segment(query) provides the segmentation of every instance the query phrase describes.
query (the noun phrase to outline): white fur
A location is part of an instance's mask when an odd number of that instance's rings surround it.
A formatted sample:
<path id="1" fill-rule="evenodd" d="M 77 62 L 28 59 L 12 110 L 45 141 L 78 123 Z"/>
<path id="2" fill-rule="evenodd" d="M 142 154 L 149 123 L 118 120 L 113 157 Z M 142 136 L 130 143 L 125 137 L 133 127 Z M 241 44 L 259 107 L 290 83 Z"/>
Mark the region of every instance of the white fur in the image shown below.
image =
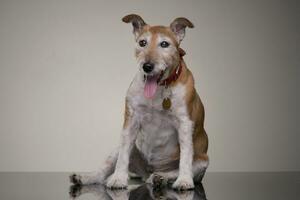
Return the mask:
<path id="1" fill-rule="evenodd" d="M 167 162 L 169 158 L 176 149 L 177 145 L 177 129 L 179 121 L 175 116 L 173 110 L 177 103 L 176 91 L 171 100 L 173 105 L 170 111 L 164 111 L 162 107 L 162 94 L 163 87 L 159 87 L 154 98 L 150 100 L 144 97 L 143 92 L 144 83 L 139 74 L 138 74 L 135 79 L 132 85 L 129 89 L 127 98 L 129 104 L 131 103 L 135 109 L 134 115 L 136 115 L 142 128 L 141 129 L 138 135 L 136 142 L 137 147 L 144 155 L 148 162 L 154 164 L 162 162 Z"/>
<path id="2" fill-rule="evenodd" d="M 135 129 L 133 133 L 128 133 L 128 131 L 123 131 L 122 143 L 123 149 L 119 149 L 122 151 L 119 156 L 115 172 L 109 180 L 107 186 L 123 187 L 124 179 L 128 177 L 128 168 L 125 167 L 128 166 L 129 149 L 128 147 L 133 145 L 134 140 L 129 138 L 131 134 L 136 135 L 135 131 L 139 131 L 136 141 L 137 147 L 147 160 L 151 164 L 155 165 L 161 162 L 168 162 L 168 158 L 176 151 L 177 141 L 179 141 L 180 147 L 180 158 L 179 175 L 177 180 L 174 184 L 174 187 L 180 187 L 183 185 L 189 188 L 193 188 L 192 160 L 193 156 L 193 146 L 192 142 L 193 124 L 189 118 L 187 112 L 187 108 L 183 98 L 185 95 L 185 87 L 179 84 L 179 85 L 172 88 L 172 94 L 171 98 L 172 106 L 170 110 L 165 111 L 162 107 L 162 97 L 161 93 L 164 87 L 159 87 L 153 99 L 146 99 L 143 95 L 144 82 L 141 73 L 138 72 L 127 93 L 127 101 L 133 112 L 131 120 L 138 120 L 130 123 L 139 124 L 140 130 Z"/>

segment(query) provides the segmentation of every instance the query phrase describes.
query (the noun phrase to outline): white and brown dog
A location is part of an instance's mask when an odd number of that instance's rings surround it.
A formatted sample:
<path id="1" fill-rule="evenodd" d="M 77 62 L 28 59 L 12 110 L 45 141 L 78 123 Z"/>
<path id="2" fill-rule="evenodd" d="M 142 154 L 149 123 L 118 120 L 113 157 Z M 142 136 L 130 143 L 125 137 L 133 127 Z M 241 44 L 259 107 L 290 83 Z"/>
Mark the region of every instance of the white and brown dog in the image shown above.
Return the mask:
<path id="1" fill-rule="evenodd" d="M 187 18 L 176 18 L 169 27 L 161 26 L 150 26 L 138 15 L 132 14 L 124 17 L 122 22 L 132 23 L 136 44 L 135 54 L 138 62 L 139 71 L 130 85 L 126 95 L 125 116 L 120 145 L 118 149 L 108 157 L 106 161 L 99 171 L 87 174 L 73 174 L 70 178 L 74 184 L 87 184 L 102 183 L 111 188 L 125 188 L 128 184 L 129 172 L 133 173 L 144 178 L 149 183 L 155 184 L 165 182 L 172 183 L 173 188 L 182 190 L 194 188 L 194 182 L 201 181 L 208 164 L 207 150 L 208 146 L 208 139 L 204 127 L 204 107 L 194 87 L 194 79 L 191 72 L 187 67 L 182 57 L 185 53 L 179 46 L 185 34 L 186 27 L 193 28 L 193 24 Z"/>

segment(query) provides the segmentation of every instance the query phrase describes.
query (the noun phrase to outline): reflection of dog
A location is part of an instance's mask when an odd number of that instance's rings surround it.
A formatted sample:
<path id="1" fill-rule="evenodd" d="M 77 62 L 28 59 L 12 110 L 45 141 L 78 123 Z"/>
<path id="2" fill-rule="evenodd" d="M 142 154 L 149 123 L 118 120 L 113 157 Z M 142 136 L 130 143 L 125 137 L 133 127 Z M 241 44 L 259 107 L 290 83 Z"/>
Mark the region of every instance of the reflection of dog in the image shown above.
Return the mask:
<path id="1" fill-rule="evenodd" d="M 69 192 L 70 196 L 74 199 L 78 198 L 82 195 L 87 194 L 93 194 L 97 199 L 102 200 L 107 200 L 116 199 L 121 200 L 119 199 L 125 200 L 132 199 L 136 200 L 155 199 L 163 199 L 186 200 L 190 200 L 194 199 L 201 200 L 206 200 L 206 197 L 204 189 L 201 183 L 196 186 L 194 191 L 182 191 L 180 192 L 165 188 L 161 190 L 153 190 L 153 188 L 146 184 L 141 185 L 137 187 L 131 188 L 128 190 L 111 190 L 107 189 L 102 185 L 75 185 L 71 186 Z"/>
<path id="2" fill-rule="evenodd" d="M 169 27 L 147 25 L 140 16 L 134 14 L 123 17 L 123 22 L 132 23 L 136 42 L 136 55 L 139 67 L 139 71 L 132 82 L 126 95 L 125 116 L 120 146 L 117 151 L 110 155 L 101 169 L 93 174 L 75 174 L 71 176 L 71 182 L 76 183 L 88 184 L 95 183 L 104 183 L 111 188 L 122 188 L 127 186 L 129 171 L 141 176 L 150 183 L 155 183 L 155 180 L 173 182 L 173 188 L 184 190 L 194 188 L 194 181 L 201 181 L 208 164 L 207 150 L 208 146 L 208 139 L 203 126 L 204 120 L 204 110 L 203 105 L 194 87 L 194 80 L 182 57 L 185 53 L 179 46 L 185 34 L 185 27 L 193 28 L 193 24 L 187 18 L 176 18 Z"/>

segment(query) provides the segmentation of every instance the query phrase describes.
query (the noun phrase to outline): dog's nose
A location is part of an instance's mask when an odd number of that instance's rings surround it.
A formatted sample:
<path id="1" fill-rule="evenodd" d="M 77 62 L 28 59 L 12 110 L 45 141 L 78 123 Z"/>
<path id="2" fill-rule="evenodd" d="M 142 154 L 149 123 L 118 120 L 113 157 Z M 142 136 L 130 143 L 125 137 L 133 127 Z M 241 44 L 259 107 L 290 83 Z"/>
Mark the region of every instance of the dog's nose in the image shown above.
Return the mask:
<path id="1" fill-rule="evenodd" d="M 154 68 L 154 64 L 148 62 L 143 64 L 143 69 L 146 73 L 150 73 Z"/>

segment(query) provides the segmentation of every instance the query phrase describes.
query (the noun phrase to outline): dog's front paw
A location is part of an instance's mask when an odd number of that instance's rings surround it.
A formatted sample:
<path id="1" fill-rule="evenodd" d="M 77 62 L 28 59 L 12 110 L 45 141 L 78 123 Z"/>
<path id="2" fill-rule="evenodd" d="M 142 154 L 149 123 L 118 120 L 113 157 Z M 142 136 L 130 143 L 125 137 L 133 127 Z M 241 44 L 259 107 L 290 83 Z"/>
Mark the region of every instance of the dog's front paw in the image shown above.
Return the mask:
<path id="1" fill-rule="evenodd" d="M 106 185 L 108 188 L 115 189 L 123 189 L 127 188 L 128 184 L 128 175 L 126 174 L 115 173 L 111 175 L 108 179 L 106 183 Z"/>
<path id="2" fill-rule="evenodd" d="M 172 188 L 178 190 L 189 190 L 194 188 L 194 183 L 192 178 L 191 177 L 179 176 L 175 182 L 173 183 Z"/>

